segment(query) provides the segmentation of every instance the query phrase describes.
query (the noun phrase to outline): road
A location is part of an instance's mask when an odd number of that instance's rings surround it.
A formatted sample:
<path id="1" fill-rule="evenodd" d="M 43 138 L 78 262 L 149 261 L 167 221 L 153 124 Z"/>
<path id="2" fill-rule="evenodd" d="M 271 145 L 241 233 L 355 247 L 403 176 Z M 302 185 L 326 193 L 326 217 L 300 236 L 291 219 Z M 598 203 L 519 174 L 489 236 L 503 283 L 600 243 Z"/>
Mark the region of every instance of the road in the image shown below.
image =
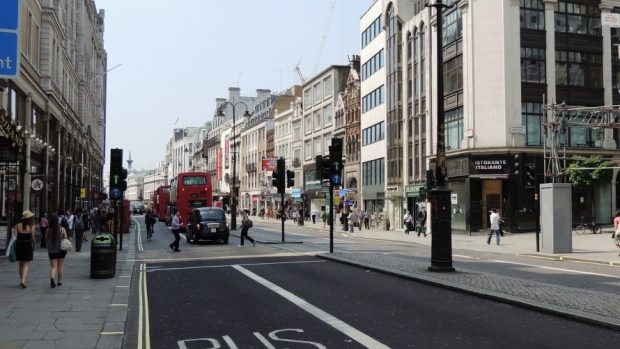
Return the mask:
<path id="1" fill-rule="evenodd" d="M 157 225 L 153 241 L 137 243 L 136 277 L 132 279 L 132 296 L 125 347 L 154 348 L 393 348 L 430 347 L 519 347 L 606 348 L 615 346 L 620 338 L 619 332 L 576 321 L 361 269 L 315 258 L 313 253 L 329 251 L 329 241 L 323 232 L 317 232 L 306 227 L 295 228 L 287 226 L 286 241 L 303 241 L 303 243 L 265 244 L 280 241 L 279 225 L 270 225 L 255 221 L 251 234 L 263 242 L 254 247 L 237 247 L 238 239 L 232 236 L 229 245 L 203 244 L 197 246 L 182 244 L 183 253 L 173 253 L 167 246 L 173 238 L 162 223 Z M 459 270 L 467 268 L 521 277 L 533 277 L 560 284 L 617 290 L 618 282 L 611 270 L 592 265 L 577 265 L 574 273 L 549 268 L 547 260 L 501 261 L 491 253 L 480 253 L 480 256 L 457 257 L 454 264 Z M 418 245 L 379 241 L 362 241 L 337 233 L 335 243 L 338 250 L 359 253 L 405 254 L 414 260 L 429 259 Z M 576 277 L 579 281 L 565 280 Z M 509 264 L 520 263 L 533 266 Z"/>

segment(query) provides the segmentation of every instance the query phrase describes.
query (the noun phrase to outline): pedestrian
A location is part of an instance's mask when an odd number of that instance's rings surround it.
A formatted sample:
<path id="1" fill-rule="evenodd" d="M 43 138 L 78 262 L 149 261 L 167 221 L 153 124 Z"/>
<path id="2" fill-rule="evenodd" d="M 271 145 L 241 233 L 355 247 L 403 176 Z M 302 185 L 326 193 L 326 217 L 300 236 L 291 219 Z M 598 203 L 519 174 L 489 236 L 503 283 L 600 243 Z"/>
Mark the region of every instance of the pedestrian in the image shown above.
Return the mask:
<path id="1" fill-rule="evenodd" d="M 317 211 L 313 209 L 312 212 L 311 216 L 312 220 L 313 225 L 314 224 L 316 223 Z"/>
<path id="2" fill-rule="evenodd" d="M 27 210 L 22 213 L 21 222 L 15 225 L 13 233 L 13 239 L 15 239 L 15 247 L 16 259 L 19 263 L 19 267 L 20 285 L 22 289 L 26 289 L 26 281 L 30 263 L 33 259 L 33 255 L 35 244 L 35 226 L 34 215 L 31 211 Z"/>
<path id="3" fill-rule="evenodd" d="M 42 248 L 46 248 L 46 240 L 45 236 L 49 223 L 47 217 L 47 213 L 43 212 L 41 216 L 39 224 L 39 226 L 41 234 L 41 243 L 40 247 Z"/>
<path id="4" fill-rule="evenodd" d="M 177 211 L 172 219 L 171 224 L 171 229 L 175 239 L 169 246 L 174 252 L 180 252 L 181 250 L 179 249 L 180 233 L 181 224 L 180 221 L 180 213 L 181 212 Z"/>
<path id="5" fill-rule="evenodd" d="M 422 232 L 424 236 L 425 237 L 427 236 L 425 224 L 427 219 L 426 212 L 424 208 L 419 208 L 416 218 L 417 228 L 417 236 L 419 237 Z"/>
<path id="6" fill-rule="evenodd" d="M 248 233 L 249 229 L 253 226 L 253 223 L 250 218 L 246 215 L 244 215 L 242 219 L 241 229 L 240 244 L 239 246 L 244 246 L 244 239 L 246 239 L 251 242 L 254 247 L 256 244 L 256 240 L 249 236 Z"/>
<path id="7" fill-rule="evenodd" d="M 413 220 L 413 218 L 409 210 L 406 210 L 406 211 L 403 217 L 403 223 L 405 227 L 405 234 L 409 236 L 409 232 L 413 230 L 412 224 Z"/>
<path id="8" fill-rule="evenodd" d="M 612 237 L 614 240 L 616 247 L 620 248 L 620 210 L 617 210 L 615 214 L 613 221 L 614 225 L 614 230 L 612 234 Z"/>
<path id="9" fill-rule="evenodd" d="M 50 218 L 48 234 L 46 235 L 48 256 L 50 260 L 50 284 L 51 288 L 62 285 L 62 279 L 64 271 L 64 262 L 67 252 L 61 249 L 61 241 L 68 236 L 65 228 L 61 227 L 59 223 L 59 216 L 52 214 Z"/>
<path id="10" fill-rule="evenodd" d="M 69 209 L 67 209 L 66 212 L 66 217 L 68 228 L 65 229 L 67 229 L 67 233 L 70 239 L 73 239 L 74 237 L 74 231 L 75 217 Z"/>
<path id="11" fill-rule="evenodd" d="M 369 230 L 370 228 L 370 217 L 367 211 L 365 211 L 363 212 L 364 216 L 364 225 L 366 230 Z"/>
<path id="12" fill-rule="evenodd" d="M 356 214 L 351 210 L 348 215 L 347 217 L 348 227 L 348 231 L 351 233 L 353 233 L 356 220 Z"/>
<path id="13" fill-rule="evenodd" d="M 495 233 L 496 235 L 496 243 L 499 247 L 500 243 L 500 231 L 499 222 L 501 218 L 498 212 L 500 211 L 496 208 L 491 209 L 490 218 L 490 227 L 488 236 L 487 240 L 487 244 L 490 244 L 491 239 L 493 234 Z"/>
<path id="14" fill-rule="evenodd" d="M 81 249 L 83 240 L 84 230 L 83 215 L 81 211 L 78 211 L 74 217 L 74 223 L 75 245 L 75 251 L 77 252 L 81 252 Z"/>
<path id="15" fill-rule="evenodd" d="M 156 220 L 153 215 L 151 210 L 149 208 L 146 213 L 145 217 L 145 221 L 147 236 L 147 240 L 151 241 L 152 237 L 153 231 Z"/>
<path id="16" fill-rule="evenodd" d="M 83 242 L 87 242 L 88 240 L 88 236 L 92 227 L 92 222 L 91 215 L 90 211 L 86 210 L 85 210 L 82 215 L 83 225 L 84 223 L 84 229 Z"/>
<path id="17" fill-rule="evenodd" d="M 327 227 L 326 226 L 327 220 L 327 214 L 325 210 L 322 210 L 321 215 L 321 219 L 323 223 L 323 228 Z"/>

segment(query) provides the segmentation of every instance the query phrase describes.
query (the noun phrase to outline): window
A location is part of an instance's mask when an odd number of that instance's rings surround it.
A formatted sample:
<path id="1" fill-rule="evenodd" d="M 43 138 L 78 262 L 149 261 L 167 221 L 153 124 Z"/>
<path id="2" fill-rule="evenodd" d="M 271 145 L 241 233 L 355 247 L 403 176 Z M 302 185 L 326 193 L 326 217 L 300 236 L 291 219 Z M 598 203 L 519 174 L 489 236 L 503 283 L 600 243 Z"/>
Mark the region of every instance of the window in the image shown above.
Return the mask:
<path id="1" fill-rule="evenodd" d="M 459 107 L 445 112 L 445 149 L 450 150 L 459 149 L 463 135 L 463 108 Z"/>
<path id="2" fill-rule="evenodd" d="M 544 5 L 543 0 L 521 0 L 520 13 L 520 27 L 523 29 L 529 29 L 544 30 L 545 28 Z"/>
<path id="3" fill-rule="evenodd" d="M 312 140 L 306 140 L 304 143 L 304 150 L 305 154 L 304 155 L 305 160 L 310 160 L 313 158 L 312 145 Z"/>
<path id="4" fill-rule="evenodd" d="M 587 35 L 598 36 L 602 35 L 600 19 L 601 15 L 599 6 L 594 4 L 590 5 L 581 4 L 560 0 L 555 5 L 555 30 L 558 32 L 562 32 Z"/>
<path id="5" fill-rule="evenodd" d="M 332 137 L 331 133 L 329 133 L 324 135 L 323 136 L 323 140 L 325 148 L 326 149 L 328 149 L 329 146 L 331 146 L 331 141 Z"/>
<path id="6" fill-rule="evenodd" d="M 379 16 L 362 32 L 361 39 L 361 47 L 363 48 L 369 43 L 382 31 L 381 20 L 381 16 Z"/>
<path id="7" fill-rule="evenodd" d="M 362 99 L 362 113 L 372 109 L 379 105 L 384 103 L 384 85 L 383 85 L 366 95 Z"/>
<path id="8" fill-rule="evenodd" d="M 385 182 L 384 167 L 384 158 L 373 160 L 362 163 L 362 177 L 363 185 L 367 185 L 369 186 L 373 185 L 378 186 L 383 186 Z"/>
<path id="9" fill-rule="evenodd" d="M 187 177 L 183 177 L 183 185 L 189 186 L 194 185 L 205 185 L 206 183 L 206 177 L 204 176 L 185 176 Z"/>
<path id="10" fill-rule="evenodd" d="M 542 137 L 541 121 L 543 113 L 542 107 L 542 103 L 538 103 L 522 102 L 522 123 L 526 128 L 526 144 L 530 146 L 541 146 L 543 138 Z"/>
<path id="11" fill-rule="evenodd" d="M 521 47 L 521 82 L 540 83 L 546 83 L 545 55 L 545 49 L 541 48 L 529 48 Z"/>
<path id="12" fill-rule="evenodd" d="M 556 83 L 560 86 L 564 85 L 573 86 L 586 86 L 592 88 L 602 88 L 602 58 L 601 54 L 570 51 L 558 51 L 556 53 Z"/>
<path id="13" fill-rule="evenodd" d="M 303 103 L 305 104 L 305 109 L 309 109 L 312 105 L 312 90 L 313 89 L 309 88 L 304 91 L 304 99 Z"/>
<path id="14" fill-rule="evenodd" d="M 301 127 L 295 127 L 294 130 L 293 137 L 293 141 L 297 141 L 301 140 Z"/>
<path id="15" fill-rule="evenodd" d="M 443 41 L 444 47 L 456 41 L 462 37 L 462 27 L 461 12 L 458 8 L 443 17 Z"/>
<path id="16" fill-rule="evenodd" d="M 314 103 L 317 104 L 321 102 L 323 97 L 322 94 L 322 87 L 320 82 L 316 84 L 313 87 L 314 94 L 313 95 L 314 99 Z"/>
<path id="17" fill-rule="evenodd" d="M 332 76 L 331 75 L 323 79 L 323 84 L 324 94 L 325 98 L 331 97 L 333 92 Z"/>
<path id="18" fill-rule="evenodd" d="M 305 134 L 311 133 L 313 129 L 312 128 L 312 114 L 309 114 L 305 116 Z"/>
<path id="19" fill-rule="evenodd" d="M 369 77 L 384 66 L 384 60 L 383 56 L 385 51 L 383 49 L 380 51 L 363 64 L 361 68 L 361 79 L 362 81 Z"/>
<path id="20" fill-rule="evenodd" d="M 448 94 L 463 89 L 463 78 L 462 59 L 462 55 L 457 56 L 444 63 L 444 94 Z"/>
<path id="21" fill-rule="evenodd" d="M 323 108 L 323 112 L 324 124 L 329 124 L 332 122 L 333 112 L 333 108 L 331 103 Z"/>
<path id="22" fill-rule="evenodd" d="M 315 154 L 319 155 L 322 154 L 322 148 L 321 146 L 322 144 L 321 139 L 322 141 L 321 137 L 315 137 L 314 140 Z"/>
<path id="23" fill-rule="evenodd" d="M 385 122 L 381 122 L 362 130 L 362 145 L 367 145 L 383 140 L 385 137 Z"/>
<path id="24" fill-rule="evenodd" d="M 322 126 L 321 109 L 314 111 L 313 116 L 314 114 L 314 129 L 316 130 L 321 129 Z"/>

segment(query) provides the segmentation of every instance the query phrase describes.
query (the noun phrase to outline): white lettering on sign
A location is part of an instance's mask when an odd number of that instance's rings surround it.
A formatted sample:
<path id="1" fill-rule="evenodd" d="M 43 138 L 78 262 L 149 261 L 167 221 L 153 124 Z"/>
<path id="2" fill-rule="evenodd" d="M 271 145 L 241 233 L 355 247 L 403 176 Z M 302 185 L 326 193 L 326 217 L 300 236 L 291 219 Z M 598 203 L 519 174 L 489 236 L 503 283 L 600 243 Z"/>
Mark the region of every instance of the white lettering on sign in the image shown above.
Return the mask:
<path id="1" fill-rule="evenodd" d="M 507 162 L 504 158 L 499 160 L 475 160 L 474 162 L 474 166 L 476 170 L 502 170 L 504 166 L 506 166 Z"/>
<path id="2" fill-rule="evenodd" d="M 177 341 L 178 349 L 185 349 L 196 348 L 205 349 L 218 349 L 223 348 L 218 339 L 214 338 L 197 338 L 195 339 L 186 339 Z M 283 338 L 282 335 L 285 332 L 305 333 L 302 329 L 281 329 L 270 332 L 268 336 L 273 342 L 282 342 L 306 344 L 313 346 L 320 349 L 326 349 L 327 347 L 317 342 L 307 341 L 296 339 Z M 253 332 L 253 334 L 266 349 L 276 349 L 276 347 L 264 336 L 259 332 Z M 231 337 L 227 335 L 221 337 L 228 349 L 239 349 L 239 348 Z M 210 347 L 206 347 L 207 343 Z"/>
<path id="3" fill-rule="evenodd" d="M 11 62 L 12 62 L 11 58 L 8 56 L 4 59 L 0 59 L 0 68 L 5 69 L 13 69 Z"/>

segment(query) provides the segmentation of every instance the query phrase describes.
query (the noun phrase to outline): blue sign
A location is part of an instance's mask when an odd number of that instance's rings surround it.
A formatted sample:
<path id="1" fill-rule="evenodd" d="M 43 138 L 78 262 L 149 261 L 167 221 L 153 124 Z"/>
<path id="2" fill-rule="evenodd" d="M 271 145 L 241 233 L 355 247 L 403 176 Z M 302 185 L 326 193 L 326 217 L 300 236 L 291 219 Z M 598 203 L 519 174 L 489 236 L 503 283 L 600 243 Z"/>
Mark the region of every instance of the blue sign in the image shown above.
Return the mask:
<path id="1" fill-rule="evenodd" d="M 20 58 L 20 38 L 19 25 L 21 4 L 21 0 L 0 0 L 0 78 L 15 78 L 19 76 Z"/>
<path id="2" fill-rule="evenodd" d="M 123 195 L 122 191 L 118 188 L 112 188 L 110 191 L 110 199 L 114 200 L 118 200 L 122 199 Z"/>
<path id="3" fill-rule="evenodd" d="M 341 183 L 341 179 L 339 175 L 333 175 L 332 178 L 332 183 L 335 185 L 339 185 Z"/>

